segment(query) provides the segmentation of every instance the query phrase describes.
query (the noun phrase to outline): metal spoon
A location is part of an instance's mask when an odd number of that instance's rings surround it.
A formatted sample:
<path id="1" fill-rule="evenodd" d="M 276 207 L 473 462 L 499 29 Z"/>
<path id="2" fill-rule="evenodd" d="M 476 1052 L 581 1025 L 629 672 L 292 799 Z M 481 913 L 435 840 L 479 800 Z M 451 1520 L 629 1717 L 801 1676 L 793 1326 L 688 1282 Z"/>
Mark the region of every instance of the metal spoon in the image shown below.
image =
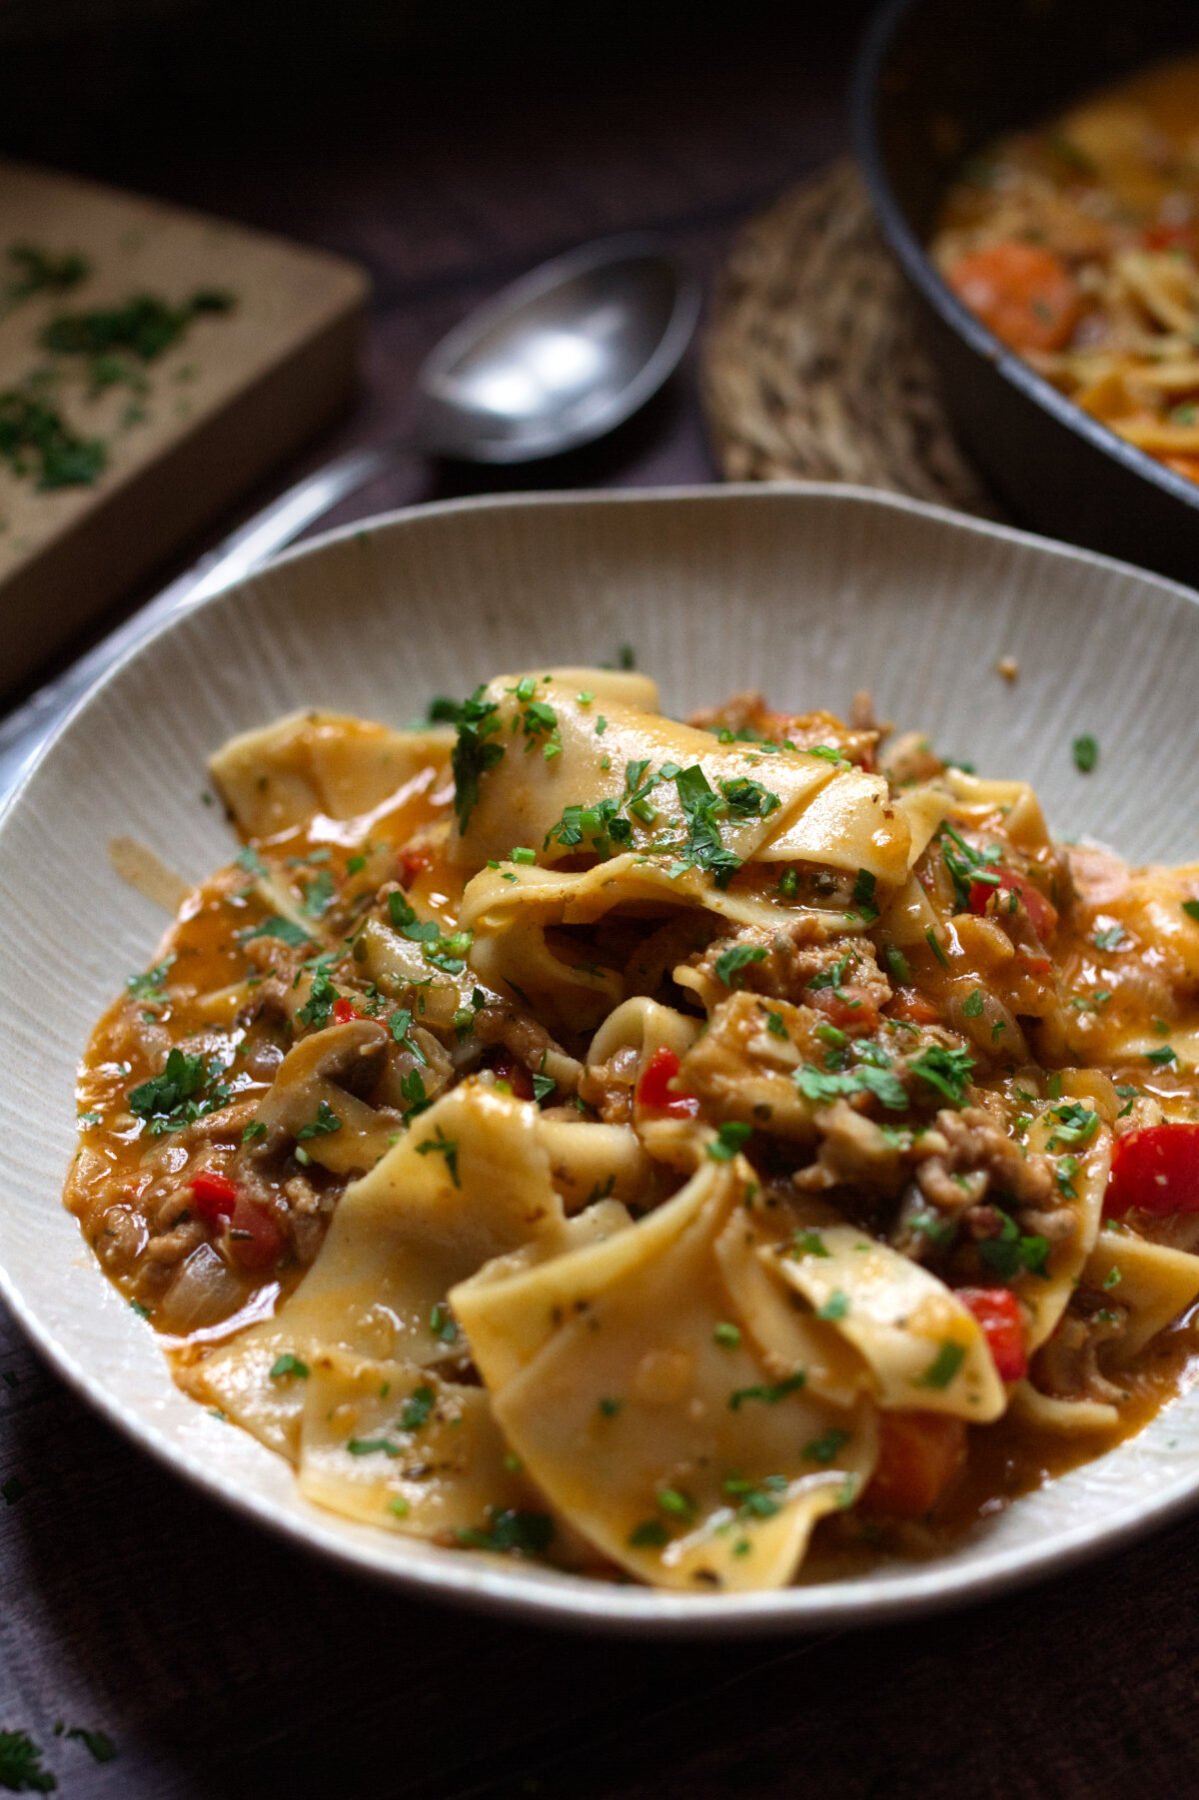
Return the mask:
<path id="1" fill-rule="evenodd" d="M 71 706 L 113 665 L 162 623 L 253 571 L 326 512 L 414 451 L 480 463 L 512 464 L 559 455 L 610 432 L 646 403 L 675 369 L 694 331 L 699 309 L 699 289 L 649 236 L 626 236 L 584 246 L 537 267 L 469 315 L 430 352 L 418 372 L 409 433 L 405 438 L 344 454 L 288 489 L 67 670 L 40 689 L 0 725 L 0 796 L 14 783 Z"/>

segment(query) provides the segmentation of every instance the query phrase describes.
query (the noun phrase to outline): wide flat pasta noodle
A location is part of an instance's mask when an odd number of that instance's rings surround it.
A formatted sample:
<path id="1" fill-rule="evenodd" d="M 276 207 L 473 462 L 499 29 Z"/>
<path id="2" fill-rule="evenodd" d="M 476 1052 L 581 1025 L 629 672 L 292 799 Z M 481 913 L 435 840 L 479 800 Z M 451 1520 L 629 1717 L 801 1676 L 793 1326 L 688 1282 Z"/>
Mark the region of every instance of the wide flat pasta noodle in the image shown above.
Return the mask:
<path id="1" fill-rule="evenodd" d="M 734 1165 L 705 1164 L 677 1197 L 631 1229 L 594 1248 L 546 1262 L 507 1281 L 470 1283 L 451 1296 L 493 1397 L 497 1418 L 538 1486 L 581 1533 L 620 1565 L 662 1586 L 774 1587 L 790 1580 L 818 1517 L 852 1500 L 872 1469 L 876 1452 L 873 1409 L 867 1401 L 845 1410 L 806 1393 L 802 1371 L 776 1389 L 745 1342 L 720 1341 L 715 1328 L 728 1318 L 729 1298 L 714 1251 L 715 1240 L 746 1191 L 750 1172 L 740 1160 Z"/>
<path id="2" fill-rule="evenodd" d="M 472 872 L 507 856 L 514 843 L 535 846 L 544 865 L 574 854 L 571 846 L 551 835 L 568 805 L 619 802 L 625 794 L 628 765 L 643 765 L 642 780 L 659 775 L 664 764 L 681 769 L 699 766 L 714 792 L 721 782 L 755 780 L 779 802 L 767 815 L 734 813 L 722 821 L 721 836 L 726 848 L 742 861 L 769 854 L 769 846 L 799 810 L 840 773 L 832 762 L 805 752 L 767 754 L 751 744 L 722 745 L 714 735 L 614 698 L 580 704 L 575 681 L 529 675 L 497 679 L 487 686 L 485 699 L 496 707 L 495 725 L 484 742 L 503 753 L 479 782 L 479 792 L 458 843 L 458 860 Z M 645 798 L 654 820 L 634 819 L 638 837 L 647 839 L 671 827 L 673 836 L 683 829 L 682 809 L 671 779 L 662 780 Z M 528 706 L 549 708 L 554 718 L 552 756 L 543 754 L 552 734 Z"/>
<path id="3" fill-rule="evenodd" d="M 242 834 L 262 839 L 303 823 L 318 813 L 339 821 L 368 813 L 409 784 L 424 782 L 447 771 L 453 738 L 447 731 L 397 732 L 381 725 L 340 714 L 302 711 L 231 739 L 210 759 L 210 774 Z"/>
<path id="4" fill-rule="evenodd" d="M 316 1356 L 302 1385 L 303 1407 L 299 1438 L 298 1482 L 304 1497 L 343 1516 L 425 1538 L 486 1529 L 490 1511 L 526 1508 L 538 1502 L 514 1467 L 484 1390 L 445 1381 L 433 1372 L 405 1362 L 370 1360 L 327 1349 Z"/>
<path id="5" fill-rule="evenodd" d="M 1112 1133 L 1100 1123 L 1090 1144 L 1077 1150 L 1074 1160 L 1077 1165 L 1071 1175 L 1060 1165 L 1059 1201 L 1069 1205 L 1075 1216 L 1075 1232 L 1070 1238 L 1051 1246 L 1045 1276 L 1023 1273 L 1012 1282 L 1031 1316 L 1026 1329 L 1026 1341 L 1030 1353 L 1047 1341 L 1063 1316 L 1099 1234 L 1112 1157 Z M 1061 1125 L 1052 1106 L 1039 1114 L 1028 1130 L 1029 1148 L 1042 1151 L 1057 1140 Z"/>
<path id="6" fill-rule="evenodd" d="M 882 1408 L 946 1412 L 973 1422 L 984 1423 L 999 1417 L 1006 1408 L 1006 1393 L 977 1320 L 957 1296 L 921 1265 L 847 1224 L 802 1228 L 796 1238 L 759 1252 L 764 1263 L 808 1302 L 820 1318 L 836 1327 L 867 1364 L 878 1403 Z"/>
<path id="7" fill-rule="evenodd" d="M 799 915 L 771 902 L 732 890 L 722 891 L 698 870 L 688 869 L 672 874 L 667 867 L 630 853 L 577 873 L 526 866 L 479 873 L 465 887 L 460 918 L 474 934 L 470 965 L 486 984 L 517 988 L 565 1030 L 593 1030 L 624 997 L 623 973 L 593 965 L 581 951 L 576 958 L 563 955 L 548 942 L 546 933 L 559 926 L 591 925 L 621 907 L 651 918 L 686 908 L 700 909 L 731 924 L 783 929 Z M 803 913 L 816 934 L 837 935 L 863 928 L 861 920 L 847 922 L 847 914 L 812 911 Z"/>
<path id="8" fill-rule="evenodd" d="M 1137 1237 L 1129 1232 L 1101 1230 L 1087 1258 L 1083 1278 L 1086 1286 L 1109 1295 L 1112 1304 L 1126 1309 L 1128 1316 L 1123 1329 L 1104 1354 L 1118 1366 L 1132 1361 L 1156 1335 L 1176 1321 L 1199 1296 L 1199 1256 Z"/>
<path id="9" fill-rule="evenodd" d="M 188 1372 L 188 1385 L 272 1447 L 294 1457 L 302 1397 L 293 1384 L 271 1379 L 270 1370 L 280 1355 L 293 1354 L 308 1362 L 319 1352 L 335 1349 L 363 1357 L 435 1365 L 457 1356 L 460 1347 L 442 1337 L 432 1321 L 433 1307 L 444 1304 L 451 1288 L 490 1259 L 538 1237 L 553 1237 L 565 1224 L 561 1202 L 552 1185 L 549 1156 L 539 1137 L 535 1108 L 472 1082 L 452 1091 L 417 1119 L 399 1142 L 368 1175 L 347 1187 L 312 1269 L 275 1316 L 250 1327 Z"/>

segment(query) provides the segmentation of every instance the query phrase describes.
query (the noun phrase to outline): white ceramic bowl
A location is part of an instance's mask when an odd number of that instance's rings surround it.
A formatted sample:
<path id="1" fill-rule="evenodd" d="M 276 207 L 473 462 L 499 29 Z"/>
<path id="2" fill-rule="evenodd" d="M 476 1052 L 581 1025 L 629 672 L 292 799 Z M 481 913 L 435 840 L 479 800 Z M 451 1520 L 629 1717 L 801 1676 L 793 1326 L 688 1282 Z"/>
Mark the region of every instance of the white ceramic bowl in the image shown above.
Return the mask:
<path id="1" fill-rule="evenodd" d="M 879 494 L 816 485 L 467 500 L 398 514 L 308 545 L 158 633 L 77 710 L 0 819 L 0 1292 L 64 1378 L 136 1441 L 212 1494 L 313 1549 L 381 1578 L 428 1593 L 593 1628 L 729 1633 L 864 1623 L 986 1594 L 1110 1547 L 1191 1504 L 1199 1493 L 1199 1391 L 1176 1401 L 1127 1446 L 1023 1499 L 933 1564 L 889 1564 L 868 1577 L 744 1597 L 686 1596 L 604 1584 L 468 1553 L 448 1553 L 334 1517 L 303 1502 L 286 1464 L 176 1391 L 154 1337 L 105 1280 L 58 1197 L 74 1141 L 73 1073 L 91 1025 L 130 972 L 147 965 L 164 919 L 111 871 L 105 847 L 115 835 L 136 836 L 187 877 L 198 877 L 228 858 L 231 842 L 218 808 L 203 804 L 206 756 L 229 735 L 299 705 L 329 706 L 404 724 L 437 692 L 463 694 L 499 669 L 608 660 L 628 641 L 679 713 L 745 686 L 761 686 L 778 705 L 844 710 L 856 688 L 872 689 L 883 717 L 926 728 L 936 744 L 992 773 L 1026 776 L 1039 788 L 1058 835 L 1102 838 L 1135 859 L 1196 857 L 1199 831 L 1192 772 L 1199 673 L 1199 599 L 1170 583 L 1088 554 Z M 1100 741 L 1098 770 L 1084 777 L 1072 766 L 1071 739 L 1087 731 Z M 1014 686 L 995 672 L 1007 654 L 1021 665 Z"/>

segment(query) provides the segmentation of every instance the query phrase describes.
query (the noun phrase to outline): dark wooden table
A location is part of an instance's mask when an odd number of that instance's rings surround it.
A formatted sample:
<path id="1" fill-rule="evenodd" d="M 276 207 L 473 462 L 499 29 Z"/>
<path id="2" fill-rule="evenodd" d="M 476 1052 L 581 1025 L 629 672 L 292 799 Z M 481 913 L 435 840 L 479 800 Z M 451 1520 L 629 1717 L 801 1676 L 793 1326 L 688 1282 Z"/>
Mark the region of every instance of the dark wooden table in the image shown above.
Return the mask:
<path id="1" fill-rule="evenodd" d="M 343 1578 L 198 1498 L 93 1417 L 44 1366 L 0 1313 L 0 1583 L 0 1729 L 28 1728 L 68 1797 L 359 1796 L 454 1800 L 475 1796 L 648 1800 L 799 1796 L 986 1797 L 1199 1794 L 1199 1524 L 1186 1524 L 1092 1568 L 958 1615 L 855 1635 L 702 1645 L 587 1640 L 429 1607 Z M 741 217 L 844 145 L 843 82 L 864 9 L 742 3 L 700 28 L 698 8 L 577 7 L 453 5 L 416 20 L 402 6 L 280 10 L 146 2 L 132 25 L 77 23 L 62 41 L 0 42 L 0 146 L 325 244 L 369 263 L 377 285 L 364 394 L 354 417 L 307 460 L 400 426 L 409 379 L 426 346 L 477 299 L 525 266 L 593 234 L 654 226 L 708 279 Z M 662 402 L 608 445 L 510 485 L 644 484 L 714 479 L 691 367 Z M 496 483 L 414 464 L 363 498 L 363 511 Z M 81 1741 L 53 1734 L 58 1721 L 108 1732 L 118 1756 L 96 1764 Z"/>

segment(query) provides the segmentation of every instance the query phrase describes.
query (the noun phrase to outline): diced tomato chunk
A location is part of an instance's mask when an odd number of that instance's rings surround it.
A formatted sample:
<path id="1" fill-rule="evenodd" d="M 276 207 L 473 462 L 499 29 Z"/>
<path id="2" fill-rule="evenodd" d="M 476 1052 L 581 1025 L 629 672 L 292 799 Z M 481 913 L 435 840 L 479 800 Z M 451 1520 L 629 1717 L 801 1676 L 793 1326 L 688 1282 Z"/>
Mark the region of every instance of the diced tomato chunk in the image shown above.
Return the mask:
<path id="1" fill-rule="evenodd" d="M 965 1462 L 967 1442 L 965 1422 L 951 1415 L 919 1411 L 886 1411 L 879 1414 L 879 1457 L 875 1472 L 863 1496 L 862 1509 L 871 1514 L 902 1519 L 917 1519 L 927 1514 L 946 1491 Z"/>
<path id="2" fill-rule="evenodd" d="M 968 251 L 946 270 L 946 280 L 966 305 L 1007 345 L 1017 350 L 1057 350 L 1067 344 L 1083 310 L 1082 294 L 1069 268 L 1059 256 L 1044 247 L 1017 240 L 1005 240 Z"/>
<path id="3" fill-rule="evenodd" d="M 232 1180 L 219 1171 L 202 1169 L 191 1178 L 192 1202 L 193 1209 L 204 1222 L 213 1227 L 220 1227 L 234 1211 L 238 1198 L 238 1189 Z"/>
<path id="4" fill-rule="evenodd" d="M 491 1066 L 497 1080 L 507 1083 L 514 1097 L 523 1100 L 531 1100 L 534 1095 L 532 1078 L 526 1066 L 505 1049 L 500 1049 L 491 1057 Z"/>
<path id="5" fill-rule="evenodd" d="M 807 1003 L 824 1014 L 839 1029 L 866 1035 L 877 1029 L 879 1018 L 877 1000 L 869 989 L 855 984 L 848 984 L 836 989 L 832 987 L 806 988 L 804 998 Z"/>
<path id="6" fill-rule="evenodd" d="M 663 1112 L 672 1117 L 697 1117 L 700 1103 L 697 1098 L 679 1092 L 670 1085 L 679 1074 L 680 1062 L 678 1055 L 666 1046 L 660 1046 L 651 1056 L 642 1073 L 636 1092 L 636 1103 L 651 1110 Z"/>
<path id="7" fill-rule="evenodd" d="M 915 1024 L 937 1024 L 940 1020 L 940 1014 L 936 1005 L 913 989 L 901 987 L 897 991 L 888 1009 L 889 1016 Z"/>
<path id="8" fill-rule="evenodd" d="M 432 860 L 428 854 L 418 850 L 404 850 L 398 854 L 397 862 L 399 877 L 402 883 L 406 888 L 411 886 L 419 875 L 430 868 Z"/>
<path id="9" fill-rule="evenodd" d="M 364 1016 L 347 997 L 341 996 L 336 999 L 332 1007 L 332 1016 L 337 1023 L 343 1024 Z"/>
<path id="10" fill-rule="evenodd" d="M 1011 903 L 1010 896 L 1015 895 L 1024 908 L 1033 930 L 1040 941 L 1045 944 L 1052 936 L 1058 924 L 1058 911 L 1027 877 L 1005 867 L 997 867 L 994 872 L 999 878 L 998 885 L 976 880 L 971 883 L 968 902 L 970 912 L 983 916 L 993 896 L 1000 912 Z"/>
<path id="11" fill-rule="evenodd" d="M 1104 1208 L 1105 1216 L 1119 1216 L 1133 1209 L 1157 1215 L 1199 1212 L 1199 1123 L 1170 1123 L 1133 1130 L 1117 1140 Z"/>
<path id="12" fill-rule="evenodd" d="M 982 1330 L 999 1376 L 1005 1382 L 1019 1380 L 1027 1374 L 1028 1364 L 1024 1340 L 1023 1318 L 1019 1302 L 1015 1294 L 1006 1288 L 962 1288 L 957 1291 L 957 1296 L 976 1318 Z"/>
<path id="13" fill-rule="evenodd" d="M 284 1249 L 285 1239 L 281 1228 L 268 1207 L 244 1194 L 239 1194 L 229 1224 L 230 1247 L 234 1256 L 243 1267 L 250 1269 L 263 1269 L 271 1267 L 278 1261 Z"/>

